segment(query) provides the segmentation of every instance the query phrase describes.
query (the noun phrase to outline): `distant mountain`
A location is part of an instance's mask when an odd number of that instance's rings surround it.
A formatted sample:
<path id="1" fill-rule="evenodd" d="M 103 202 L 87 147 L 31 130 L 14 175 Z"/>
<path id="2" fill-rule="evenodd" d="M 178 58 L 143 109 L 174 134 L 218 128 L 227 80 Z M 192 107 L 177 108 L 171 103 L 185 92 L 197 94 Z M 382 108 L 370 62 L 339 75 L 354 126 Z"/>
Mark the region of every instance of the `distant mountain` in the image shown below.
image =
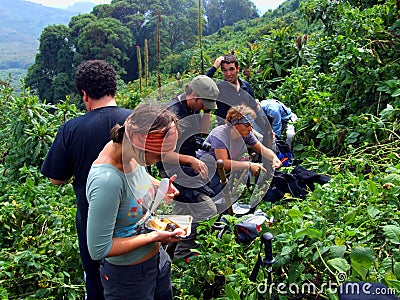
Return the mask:
<path id="1" fill-rule="evenodd" d="M 22 69 L 26 69 L 32 64 L 39 45 L 39 38 L 44 28 L 49 25 L 60 24 L 68 24 L 72 16 L 91 11 L 95 4 L 90 2 L 85 2 L 77 3 L 67 9 L 60 9 L 48 7 L 38 4 L 22 0 L 0 0 L 0 70 L 5 70 L 15 68 Z"/>
<path id="2" fill-rule="evenodd" d="M 92 2 L 86 1 L 82 1 L 84 2 L 79 2 L 75 3 L 71 6 L 68 7 L 67 10 L 73 12 L 82 14 L 91 12 L 94 6 L 96 6 L 96 4 Z"/>

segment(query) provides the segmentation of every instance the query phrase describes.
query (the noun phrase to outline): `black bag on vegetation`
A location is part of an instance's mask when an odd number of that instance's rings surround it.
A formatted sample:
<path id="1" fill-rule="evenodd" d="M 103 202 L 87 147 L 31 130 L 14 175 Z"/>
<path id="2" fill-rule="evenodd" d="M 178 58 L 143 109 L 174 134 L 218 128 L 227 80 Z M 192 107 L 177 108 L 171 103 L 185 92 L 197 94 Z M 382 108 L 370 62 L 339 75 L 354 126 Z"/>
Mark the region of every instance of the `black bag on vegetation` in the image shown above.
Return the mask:
<path id="1" fill-rule="evenodd" d="M 272 202 L 276 202 L 282 199 L 285 193 L 290 193 L 293 197 L 302 198 L 306 197 L 306 192 L 302 186 L 301 187 L 296 177 L 292 174 L 279 171 L 275 171 L 269 188 L 266 194 L 263 198 L 264 201 Z"/>
<path id="2" fill-rule="evenodd" d="M 316 183 L 323 184 L 329 181 L 330 177 L 308 170 L 303 167 L 298 165 L 290 173 L 286 173 L 279 171 L 275 171 L 274 175 L 269 188 L 266 194 L 263 198 L 264 201 L 272 202 L 276 202 L 282 199 L 285 193 L 289 193 L 292 197 L 301 198 L 305 198 L 307 192 L 306 188 L 310 189 L 311 191 L 315 188 L 314 184 Z"/>
<path id="3" fill-rule="evenodd" d="M 259 210 L 252 214 L 248 215 L 246 218 L 239 223 L 235 225 L 235 231 L 236 237 L 238 242 L 244 244 L 250 244 L 255 238 L 259 236 L 263 223 L 268 220 L 266 214 L 260 210 Z"/>
<path id="4" fill-rule="evenodd" d="M 304 187 L 308 187 L 312 192 L 315 188 L 315 183 L 322 184 L 323 184 L 327 183 L 330 179 L 330 177 L 326 175 L 322 174 L 318 174 L 303 167 L 299 165 L 297 165 L 291 172 L 297 179 L 300 185 Z"/>

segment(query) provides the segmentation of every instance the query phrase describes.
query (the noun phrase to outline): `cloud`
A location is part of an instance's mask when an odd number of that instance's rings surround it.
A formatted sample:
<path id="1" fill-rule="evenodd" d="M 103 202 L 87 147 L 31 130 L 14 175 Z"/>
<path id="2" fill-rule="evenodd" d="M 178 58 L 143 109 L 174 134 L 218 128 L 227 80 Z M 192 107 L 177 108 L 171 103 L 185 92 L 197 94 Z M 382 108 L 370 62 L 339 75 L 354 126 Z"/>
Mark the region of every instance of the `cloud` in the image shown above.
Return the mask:
<path id="1" fill-rule="evenodd" d="M 44 5 L 45 6 L 60 8 L 67 8 L 67 7 L 72 5 L 77 2 L 81 2 L 86 1 L 91 2 L 97 4 L 107 4 L 111 3 L 111 0 L 29 0 L 27 1 L 32 2 Z"/>
<path id="2" fill-rule="evenodd" d="M 267 9 L 274 9 L 276 8 L 286 0 L 267 0 L 269 1 L 263 0 L 253 0 L 253 3 L 256 4 L 257 7 L 261 7 Z"/>

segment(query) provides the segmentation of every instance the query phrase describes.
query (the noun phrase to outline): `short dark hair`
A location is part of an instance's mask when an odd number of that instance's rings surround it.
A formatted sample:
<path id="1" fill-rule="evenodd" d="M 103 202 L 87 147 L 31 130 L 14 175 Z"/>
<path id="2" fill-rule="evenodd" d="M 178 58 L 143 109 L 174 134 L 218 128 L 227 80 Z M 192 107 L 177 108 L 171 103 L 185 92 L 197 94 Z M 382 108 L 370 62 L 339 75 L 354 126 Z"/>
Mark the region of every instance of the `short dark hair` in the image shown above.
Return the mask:
<path id="1" fill-rule="evenodd" d="M 223 60 L 221 62 L 221 66 L 223 63 L 232 64 L 230 63 L 235 63 L 235 66 L 238 67 L 238 61 L 235 55 L 234 54 L 233 50 L 232 53 L 229 54 L 225 54 Z"/>
<path id="2" fill-rule="evenodd" d="M 84 90 L 88 96 L 93 99 L 99 99 L 105 96 L 110 96 L 115 97 L 117 88 L 117 76 L 115 71 L 113 67 L 103 60 L 89 60 L 81 63 L 77 68 L 75 76 L 75 84 L 78 92 L 82 97 Z"/>

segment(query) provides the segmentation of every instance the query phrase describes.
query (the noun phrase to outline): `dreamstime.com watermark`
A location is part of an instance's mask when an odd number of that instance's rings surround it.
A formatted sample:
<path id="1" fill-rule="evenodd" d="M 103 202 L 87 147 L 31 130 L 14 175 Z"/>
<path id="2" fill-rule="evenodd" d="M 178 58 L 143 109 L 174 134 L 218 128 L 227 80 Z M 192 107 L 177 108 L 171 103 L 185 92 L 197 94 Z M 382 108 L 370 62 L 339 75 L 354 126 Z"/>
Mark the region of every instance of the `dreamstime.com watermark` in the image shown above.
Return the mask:
<path id="1" fill-rule="evenodd" d="M 362 282 L 358 283 L 354 282 L 349 282 L 343 285 L 339 284 L 346 281 L 347 277 L 346 273 L 339 273 L 337 276 L 339 283 L 330 281 L 323 283 L 318 287 L 313 283 L 304 283 L 300 284 L 296 283 L 292 283 L 288 284 L 284 283 L 270 283 L 269 285 L 266 279 L 258 285 L 257 289 L 259 294 L 265 294 L 267 293 L 271 295 L 274 293 L 287 295 L 285 294 L 323 294 L 324 292 L 335 293 L 340 292 L 341 294 L 352 295 L 395 295 L 397 291 L 393 288 L 381 287 L 377 287 L 367 282 Z"/>

